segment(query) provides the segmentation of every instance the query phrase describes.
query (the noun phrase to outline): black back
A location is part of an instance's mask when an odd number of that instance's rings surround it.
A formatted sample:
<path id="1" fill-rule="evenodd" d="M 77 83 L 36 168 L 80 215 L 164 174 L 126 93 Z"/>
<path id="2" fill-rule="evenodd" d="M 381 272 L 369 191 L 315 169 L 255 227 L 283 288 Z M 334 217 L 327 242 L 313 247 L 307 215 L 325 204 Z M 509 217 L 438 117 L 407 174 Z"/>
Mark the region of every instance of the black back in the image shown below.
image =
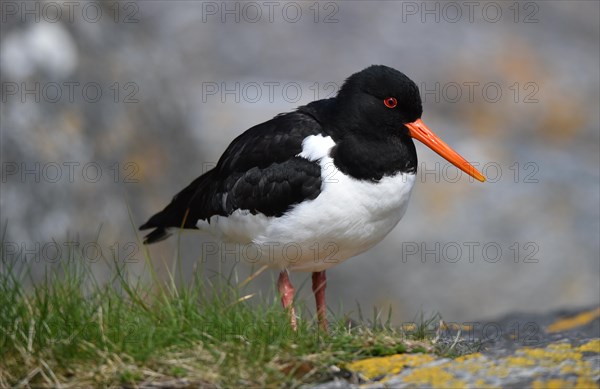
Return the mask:
<path id="1" fill-rule="evenodd" d="M 152 243 L 168 237 L 167 227 L 195 228 L 198 220 L 205 220 L 215 215 L 227 216 L 238 209 L 247 210 L 254 214 L 261 213 L 267 216 L 280 216 L 292 206 L 306 199 L 314 199 L 321 191 L 321 173 L 319 164 L 296 156 L 302 151 L 302 142 L 307 136 L 319 134 L 321 129 L 318 123 L 310 116 L 295 112 L 278 116 L 271 120 L 251 128 L 235 139 L 222 155 L 216 167 L 198 178 L 175 196 L 166 208 L 149 219 L 140 229 L 157 228 L 145 238 L 145 243 Z"/>

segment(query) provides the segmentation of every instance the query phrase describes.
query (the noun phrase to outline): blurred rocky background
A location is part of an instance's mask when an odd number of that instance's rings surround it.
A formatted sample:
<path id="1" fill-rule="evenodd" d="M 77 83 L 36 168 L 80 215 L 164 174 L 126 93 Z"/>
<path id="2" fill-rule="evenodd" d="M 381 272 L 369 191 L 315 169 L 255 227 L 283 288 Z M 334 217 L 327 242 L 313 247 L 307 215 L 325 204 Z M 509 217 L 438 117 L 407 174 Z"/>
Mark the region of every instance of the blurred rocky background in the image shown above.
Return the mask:
<path id="1" fill-rule="evenodd" d="M 34 277 L 74 240 L 101 280 L 108 275 L 98 253 L 129 263 L 133 271 L 143 273 L 145 252 L 134 230 L 190 181 L 213 166 L 230 141 L 247 128 L 310 101 L 332 95 L 347 76 L 371 64 L 384 64 L 400 69 L 419 84 L 424 104 L 424 121 L 449 144 L 480 167 L 490 180 L 485 184 L 474 182 L 419 143 L 420 172 L 409 209 L 400 224 L 378 247 L 329 271 L 328 301 L 333 312 L 356 313 L 357 302 L 365 312 L 392 306 L 395 322 L 410 321 L 421 313 L 439 312 L 446 320 L 459 321 L 489 317 L 511 311 L 539 312 L 561 307 L 598 304 L 600 299 L 599 2 L 383 2 L 361 1 L 344 2 L 58 1 L 2 1 L 0 50 L 2 173 L 0 205 L 5 257 L 35 263 Z M 148 248 L 152 261 L 162 269 L 180 257 L 184 283 L 195 269 L 210 277 L 235 267 L 241 281 L 253 268 L 236 264 L 239 255 L 230 247 L 218 254 L 213 250 L 220 244 L 193 231 Z M 266 271 L 249 287 L 267 294 L 274 275 Z M 306 283 L 300 293 L 312 308 L 311 290 Z M 293 276 L 298 287 L 307 279 L 306 273 Z"/>

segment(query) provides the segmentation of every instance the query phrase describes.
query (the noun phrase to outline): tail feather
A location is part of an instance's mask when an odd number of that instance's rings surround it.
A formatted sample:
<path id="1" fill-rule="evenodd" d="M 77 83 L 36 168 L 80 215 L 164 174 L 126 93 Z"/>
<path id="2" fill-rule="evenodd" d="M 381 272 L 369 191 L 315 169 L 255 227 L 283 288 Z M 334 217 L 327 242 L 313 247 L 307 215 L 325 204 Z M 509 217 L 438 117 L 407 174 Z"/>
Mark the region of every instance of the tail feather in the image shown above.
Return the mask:
<path id="1" fill-rule="evenodd" d="M 150 244 L 158 242 L 168 238 L 171 234 L 171 233 L 164 228 L 160 227 L 162 228 L 157 228 L 150 233 L 145 236 L 143 242 L 145 244 Z"/>
<path id="2" fill-rule="evenodd" d="M 151 244 L 168 238 L 171 234 L 168 230 L 171 228 L 187 228 L 194 229 L 199 218 L 203 217 L 207 207 L 202 193 L 206 188 L 207 179 L 211 174 L 208 172 L 195 180 L 183 190 L 173 197 L 172 201 L 161 211 L 154 215 L 145 223 L 138 228 L 144 230 L 154 228 L 154 230 L 144 237 L 144 244 Z"/>

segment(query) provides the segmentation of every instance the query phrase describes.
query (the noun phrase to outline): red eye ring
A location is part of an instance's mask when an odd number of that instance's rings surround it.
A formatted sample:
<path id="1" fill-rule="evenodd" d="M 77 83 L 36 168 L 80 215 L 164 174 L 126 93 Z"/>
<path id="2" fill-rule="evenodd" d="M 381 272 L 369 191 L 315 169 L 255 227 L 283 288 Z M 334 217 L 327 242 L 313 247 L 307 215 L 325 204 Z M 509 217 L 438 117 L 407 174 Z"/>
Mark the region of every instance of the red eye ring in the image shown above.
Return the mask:
<path id="1" fill-rule="evenodd" d="M 386 107 L 391 108 L 395 108 L 397 105 L 397 99 L 393 97 L 389 97 L 383 100 Z"/>

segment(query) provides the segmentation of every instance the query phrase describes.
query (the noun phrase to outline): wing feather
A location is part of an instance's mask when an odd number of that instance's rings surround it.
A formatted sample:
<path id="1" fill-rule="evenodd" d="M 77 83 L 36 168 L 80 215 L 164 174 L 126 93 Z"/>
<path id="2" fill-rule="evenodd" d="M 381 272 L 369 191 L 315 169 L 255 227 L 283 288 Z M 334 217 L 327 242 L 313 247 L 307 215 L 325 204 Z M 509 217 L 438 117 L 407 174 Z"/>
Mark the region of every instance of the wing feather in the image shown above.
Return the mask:
<path id="1" fill-rule="evenodd" d="M 261 213 L 267 216 L 279 216 L 295 205 L 306 199 L 314 199 L 319 195 L 321 187 L 321 173 L 319 163 L 298 156 L 302 151 L 302 142 L 307 136 L 319 134 L 322 130 L 320 124 L 310 115 L 300 112 L 277 115 L 275 118 L 251 128 L 232 141 L 218 162 L 216 167 L 196 179 L 172 199 L 171 203 L 141 226 L 141 230 L 155 228 L 152 232 L 145 237 L 145 243 L 152 243 L 168 237 L 168 229 L 173 227 L 196 228 L 197 220 L 206 220 L 215 215 L 227 216 L 238 209 L 249 210 L 252 214 Z"/>

